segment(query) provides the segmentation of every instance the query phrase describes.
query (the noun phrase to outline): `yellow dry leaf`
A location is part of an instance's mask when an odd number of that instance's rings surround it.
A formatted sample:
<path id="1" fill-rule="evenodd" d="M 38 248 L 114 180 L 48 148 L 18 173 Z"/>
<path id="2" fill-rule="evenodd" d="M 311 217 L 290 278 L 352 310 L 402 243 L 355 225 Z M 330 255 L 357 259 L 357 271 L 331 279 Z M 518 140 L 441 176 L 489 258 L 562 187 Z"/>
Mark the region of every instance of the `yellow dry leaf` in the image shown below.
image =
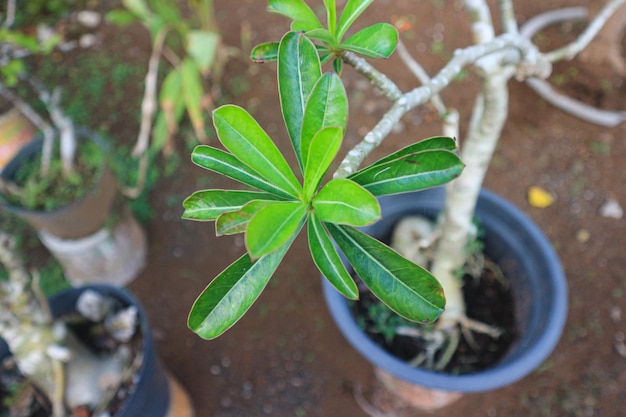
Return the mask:
<path id="1" fill-rule="evenodd" d="M 542 188 L 538 186 L 531 186 L 528 191 L 528 200 L 530 204 L 534 207 L 540 208 L 544 208 L 548 207 L 553 204 L 554 198 L 552 195 Z"/>

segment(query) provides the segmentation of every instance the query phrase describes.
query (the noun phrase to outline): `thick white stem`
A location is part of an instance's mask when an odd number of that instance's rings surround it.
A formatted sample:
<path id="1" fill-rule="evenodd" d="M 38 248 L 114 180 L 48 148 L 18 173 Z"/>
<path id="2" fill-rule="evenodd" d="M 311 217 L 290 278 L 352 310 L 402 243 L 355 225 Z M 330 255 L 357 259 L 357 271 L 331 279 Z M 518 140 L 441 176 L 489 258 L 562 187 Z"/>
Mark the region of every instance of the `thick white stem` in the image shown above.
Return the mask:
<path id="1" fill-rule="evenodd" d="M 483 77 L 482 92 L 476 102 L 474 113 L 467 137 L 463 144 L 461 155 L 466 167 L 462 175 L 448 186 L 441 227 L 442 228 L 431 271 L 442 285 L 446 298 L 446 309 L 439 321 L 439 327 L 443 329 L 456 326 L 459 320 L 465 313 L 465 305 L 462 292 L 462 285 L 456 273 L 463 265 L 466 259 L 466 249 L 468 238 L 473 232 L 473 216 L 480 189 L 507 115 L 508 108 L 507 71 L 498 71 Z"/>

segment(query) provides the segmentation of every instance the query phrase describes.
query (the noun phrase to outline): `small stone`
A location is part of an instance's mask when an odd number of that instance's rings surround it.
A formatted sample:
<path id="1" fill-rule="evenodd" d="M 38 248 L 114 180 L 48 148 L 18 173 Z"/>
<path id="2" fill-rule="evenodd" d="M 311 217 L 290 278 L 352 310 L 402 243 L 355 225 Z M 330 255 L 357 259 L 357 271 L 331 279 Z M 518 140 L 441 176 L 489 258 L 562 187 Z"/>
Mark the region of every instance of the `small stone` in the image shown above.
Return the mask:
<path id="1" fill-rule="evenodd" d="M 219 375 L 221 373 L 221 369 L 218 365 L 214 365 L 210 367 L 210 373 L 215 376 Z"/>
<path id="2" fill-rule="evenodd" d="M 120 311 L 114 315 L 107 318 L 104 324 L 105 329 L 110 333 L 111 337 L 119 342 L 126 343 L 133 337 L 136 331 L 138 320 L 138 309 L 134 306 L 129 306 L 129 307 Z"/>
<path id="3" fill-rule="evenodd" d="M 610 309 L 609 315 L 611 319 L 614 323 L 617 323 L 621 321 L 622 317 L 622 311 L 620 307 L 615 305 L 612 305 Z"/>
<path id="4" fill-rule="evenodd" d="M 587 230 L 585 229 L 581 229 L 576 232 L 576 240 L 580 243 L 585 243 L 589 241 L 590 237 L 590 232 Z"/>
<path id="5" fill-rule="evenodd" d="M 87 10 L 81 10 L 76 15 L 76 20 L 82 25 L 89 28 L 95 28 L 101 23 L 102 19 L 101 14 L 95 11 Z"/>
<path id="6" fill-rule="evenodd" d="M 86 49 L 92 47 L 97 44 L 98 40 L 97 36 L 93 34 L 83 34 L 79 39 L 79 46 L 84 49 Z"/>
<path id="7" fill-rule="evenodd" d="M 85 290 L 79 297 L 76 303 L 76 308 L 81 315 L 90 320 L 96 322 L 102 321 L 111 311 L 114 302 L 111 299 L 104 296 L 93 290 Z"/>
<path id="8" fill-rule="evenodd" d="M 609 198 L 600 208 L 599 211 L 601 216 L 607 218 L 622 219 L 624 214 L 623 209 L 617 200 L 613 198 Z"/>

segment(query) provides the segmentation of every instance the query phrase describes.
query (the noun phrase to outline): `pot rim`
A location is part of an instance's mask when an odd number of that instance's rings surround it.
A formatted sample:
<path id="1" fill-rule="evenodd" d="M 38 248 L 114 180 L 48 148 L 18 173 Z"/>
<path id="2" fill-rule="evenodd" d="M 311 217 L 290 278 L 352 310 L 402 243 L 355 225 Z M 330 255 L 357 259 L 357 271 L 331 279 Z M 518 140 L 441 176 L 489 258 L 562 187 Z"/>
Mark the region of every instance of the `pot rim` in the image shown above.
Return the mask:
<path id="1" fill-rule="evenodd" d="M 559 341 L 567 316 L 567 284 L 559 258 L 546 237 L 530 218 L 505 199 L 487 190 L 482 190 L 477 209 L 477 215 L 487 223 L 492 222 L 479 213 L 490 208 L 497 208 L 495 229 L 485 226 L 489 233 L 498 232 L 504 225 L 507 230 L 523 227 L 527 236 L 519 242 L 523 251 L 530 238 L 542 258 L 541 262 L 548 274 L 540 279 L 551 287 L 551 294 L 556 295 L 548 301 L 549 309 L 537 324 L 544 329 L 544 333 L 527 340 L 527 333 L 518 337 L 511 348 L 514 354 L 508 353 L 495 365 L 479 372 L 457 375 L 453 375 L 411 367 L 404 362 L 386 351 L 361 331 L 352 315 L 346 299 L 322 276 L 325 299 L 335 322 L 350 344 L 363 356 L 374 365 L 403 380 L 430 388 L 461 392 L 479 392 L 495 389 L 512 383 L 524 377 L 537 367 L 548 357 Z M 440 208 L 444 197 L 444 189 L 437 188 L 419 192 L 427 206 Z M 399 198 L 404 202 L 415 198 L 416 192 L 380 198 L 384 218 L 387 213 L 401 210 L 396 205 L 389 208 L 389 202 Z M 505 216 L 517 226 L 506 226 L 501 216 Z"/>

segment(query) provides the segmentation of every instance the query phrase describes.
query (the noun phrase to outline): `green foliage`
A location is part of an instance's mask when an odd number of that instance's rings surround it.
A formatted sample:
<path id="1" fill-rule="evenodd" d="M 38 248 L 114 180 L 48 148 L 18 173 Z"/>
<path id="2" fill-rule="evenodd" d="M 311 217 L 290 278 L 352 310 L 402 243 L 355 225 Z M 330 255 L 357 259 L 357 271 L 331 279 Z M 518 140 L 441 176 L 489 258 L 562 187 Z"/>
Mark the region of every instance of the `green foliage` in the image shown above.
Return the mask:
<path id="1" fill-rule="evenodd" d="M 191 18 L 185 19 L 179 4 L 176 0 L 123 0 L 124 9 L 115 10 L 107 14 L 107 21 L 123 25 L 138 21 L 150 32 L 154 50 L 165 42 L 171 54 L 176 54 L 180 63 L 167 69 L 164 75 L 164 80 L 158 93 L 159 107 L 153 128 L 153 149 L 159 150 L 163 148 L 177 131 L 185 113 L 191 122 L 196 136 L 200 141 L 206 141 L 205 124 L 205 112 L 208 101 L 205 97 L 210 94 L 205 80 L 214 72 L 219 72 L 218 52 L 221 40 L 218 28 L 213 19 L 213 0 L 198 0 L 188 2 L 191 12 Z"/>
<path id="2" fill-rule="evenodd" d="M 11 203 L 28 209 L 50 211 L 65 205 L 83 195 L 91 186 L 100 173 L 105 156 L 102 149 L 91 140 L 81 140 L 78 147 L 75 173 L 68 174 L 64 172 L 61 158 L 52 158 L 49 173 L 43 176 L 40 169 L 41 163 L 41 156 L 40 152 L 20 166 L 14 177 L 14 182 L 20 189 L 20 193 L 6 195 L 7 200 Z M 54 143 L 57 148 L 53 151 L 58 154 L 58 141 Z"/>
<path id="3" fill-rule="evenodd" d="M 398 39 L 398 33 L 392 25 L 387 23 L 380 23 L 369 26 L 358 31 L 346 39 L 344 38 L 354 22 L 374 0 L 348 0 L 338 20 L 335 0 L 325 0 L 324 4 L 326 12 L 326 28 L 307 4 L 302 0 L 269 0 L 268 11 L 285 16 L 292 21 L 291 30 L 303 32 L 307 38 L 316 43 L 316 50 L 319 54 L 322 64 L 333 59 L 333 68 L 337 73 L 341 73 L 342 62 L 340 56 L 343 51 L 350 51 L 371 58 L 387 58 L 394 52 Z M 278 44 L 270 42 L 258 45 L 251 53 L 252 60 L 259 62 L 272 61 L 278 59 Z"/>
<path id="4" fill-rule="evenodd" d="M 286 34 L 275 48 L 279 77 L 279 92 L 283 117 L 298 164 L 300 176 L 294 172 L 269 136 L 247 111 L 237 106 L 225 105 L 214 111 L 213 120 L 219 140 L 227 151 L 201 144 L 193 151 L 192 160 L 199 166 L 230 178 L 246 186 L 245 190 L 201 189 L 185 199 L 183 218 L 200 221 L 215 221 L 217 235 L 243 233 L 247 253 L 216 277 L 198 297 L 189 315 L 188 326 L 203 338 L 211 339 L 219 336 L 237 321 L 260 295 L 296 237 L 306 224 L 310 251 L 315 264 L 337 290 L 350 299 L 358 298 L 358 290 L 341 259 L 333 240 L 375 295 L 400 315 L 419 322 L 432 321 L 441 313 L 445 302 L 441 287 L 427 271 L 405 259 L 383 244 L 355 229 L 378 221 L 382 215 L 375 196 L 413 191 L 438 185 L 457 176 L 463 167 L 455 151 L 454 139 L 446 138 L 431 138 L 392 154 L 357 172 L 349 178 L 337 178 L 322 182 L 340 149 L 347 123 L 348 109 L 347 95 L 338 74 L 332 73 L 322 74 L 319 50 L 306 34 L 293 31 Z M 311 30 L 321 29 L 321 25 L 306 3 L 298 0 L 270 1 L 270 9 L 293 18 L 292 28 Z M 364 2 L 349 1 L 338 23 L 332 24 L 335 18 L 334 1 L 326 0 L 330 32 L 333 36 L 342 35 L 362 11 Z M 382 29 L 380 36 L 384 42 L 388 35 Z M 360 47 L 376 43 L 369 40 Z"/>

